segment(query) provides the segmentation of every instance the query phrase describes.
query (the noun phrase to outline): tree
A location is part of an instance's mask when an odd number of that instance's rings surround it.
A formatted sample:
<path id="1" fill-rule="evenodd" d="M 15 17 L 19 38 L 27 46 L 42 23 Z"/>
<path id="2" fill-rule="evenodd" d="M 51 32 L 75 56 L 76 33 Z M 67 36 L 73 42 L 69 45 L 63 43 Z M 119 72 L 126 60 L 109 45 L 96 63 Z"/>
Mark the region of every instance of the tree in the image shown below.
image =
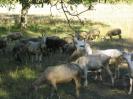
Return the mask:
<path id="1" fill-rule="evenodd" d="M 42 5 L 43 8 L 43 4 L 46 3 L 51 5 L 51 7 L 56 6 L 59 4 L 61 5 L 61 9 L 62 9 L 66 17 L 70 27 L 70 20 L 68 18 L 67 14 L 69 14 L 69 15 L 78 17 L 78 15 L 84 12 L 84 11 L 79 13 L 74 14 L 70 12 L 67 8 L 66 3 L 71 4 L 78 4 L 82 3 L 85 4 L 89 4 L 89 8 L 85 10 L 86 11 L 90 9 L 91 9 L 91 2 L 93 2 L 96 0 L 0 0 L 0 5 L 2 6 L 6 6 L 15 5 L 16 3 L 20 3 L 22 6 L 21 12 L 20 25 L 21 29 L 25 29 L 27 26 L 27 17 L 28 11 L 32 4 L 33 5 Z"/>

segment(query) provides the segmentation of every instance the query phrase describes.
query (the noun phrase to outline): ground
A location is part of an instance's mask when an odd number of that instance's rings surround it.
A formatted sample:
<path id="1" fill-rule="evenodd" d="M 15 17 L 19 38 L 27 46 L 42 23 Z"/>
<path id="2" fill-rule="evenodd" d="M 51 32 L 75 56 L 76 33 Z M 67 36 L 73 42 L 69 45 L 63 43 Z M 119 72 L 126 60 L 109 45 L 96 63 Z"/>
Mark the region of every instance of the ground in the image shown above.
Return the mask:
<path id="1" fill-rule="evenodd" d="M 7 53 L 3 55 L 4 54 L 0 53 L 0 78 L 0 99 L 46 99 L 46 97 L 50 92 L 50 87 L 45 84 L 36 92 L 36 91 L 31 90 L 31 85 L 34 80 L 38 77 L 41 72 L 43 72 L 46 67 L 51 66 L 57 65 L 59 64 L 66 63 L 68 56 L 65 55 L 60 53 L 57 53 L 50 56 L 44 56 L 42 64 L 34 64 L 34 65 L 30 63 L 27 65 L 18 66 L 15 61 L 11 58 L 10 53 Z M 121 88 L 111 87 L 111 83 L 108 74 L 107 76 L 105 71 L 103 74 L 103 81 L 95 80 L 92 78 L 91 73 L 88 77 L 89 83 L 87 87 L 85 88 L 82 86 L 80 90 L 80 99 L 131 99 L 133 98 L 133 94 L 129 95 L 127 94 L 128 90 L 128 88 Z M 105 49 L 111 47 L 109 46 L 113 46 L 115 48 L 127 48 L 132 49 L 132 46 L 130 46 L 133 42 L 133 41 L 129 40 L 123 39 L 123 44 L 121 44 L 122 41 L 117 39 L 113 39 L 115 40 L 106 42 L 108 41 L 95 42 L 95 43 L 92 47 L 96 49 L 100 48 L 101 49 Z M 74 83 L 65 83 L 67 84 L 62 84 L 58 86 L 58 92 L 61 97 L 61 99 L 75 99 L 75 87 Z M 128 73 L 127 68 L 128 67 L 124 67 L 122 65 L 120 70 L 121 74 L 125 74 Z M 51 99 L 58 99 L 55 97 Z"/>

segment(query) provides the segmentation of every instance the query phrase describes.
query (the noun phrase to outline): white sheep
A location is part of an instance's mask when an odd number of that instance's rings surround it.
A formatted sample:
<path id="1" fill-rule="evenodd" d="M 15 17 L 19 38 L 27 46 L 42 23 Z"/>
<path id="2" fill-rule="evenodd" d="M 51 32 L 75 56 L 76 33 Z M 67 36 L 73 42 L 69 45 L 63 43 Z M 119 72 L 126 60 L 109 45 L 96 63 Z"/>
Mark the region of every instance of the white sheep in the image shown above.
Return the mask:
<path id="1" fill-rule="evenodd" d="M 128 64 L 128 66 L 130 77 L 130 86 L 128 94 L 130 95 L 132 93 L 133 81 L 133 53 L 123 53 L 123 56 L 126 60 Z"/>
<path id="2" fill-rule="evenodd" d="M 116 66 L 115 69 L 115 79 L 118 75 L 119 77 L 119 64 L 121 63 L 121 59 L 122 53 L 120 50 L 116 49 L 111 49 L 101 50 L 97 50 L 93 51 L 92 48 L 91 48 L 89 43 L 85 42 L 85 49 L 88 55 L 95 54 L 104 54 L 111 57 L 109 64 L 112 65 L 112 64 Z"/>
<path id="3" fill-rule="evenodd" d="M 80 67 L 84 72 L 85 82 L 84 81 L 84 86 L 87 86 L 88 84 L 87 78 L 88 70 L 98 70 L 104 68 L 106 69 L 111 78 L 112 84 L 113 86 L 114 84 L 114 79 L 111 71 L 109 67 L 109 63 L 108 65 L 110 58 L 110 57 L 106 55 L 102 54 L 94 54 L 96 55 L 92 54 L 94 55 L 88 55 L 80 57 L 75 61 Z"/>
<path id="4" fill-rule="evenodd" d="M 35 55 L 36 57 L 36 61 L 38 61 L 38 59 L 41 63 L 42 59 L 42 55 L 41 46 L 40 42 L 36 42 L 30 41 L 27 43 L 27 47 L 29 55 Z M 32 58 L 32 63 L 33 61 L 33 56 Z"/>

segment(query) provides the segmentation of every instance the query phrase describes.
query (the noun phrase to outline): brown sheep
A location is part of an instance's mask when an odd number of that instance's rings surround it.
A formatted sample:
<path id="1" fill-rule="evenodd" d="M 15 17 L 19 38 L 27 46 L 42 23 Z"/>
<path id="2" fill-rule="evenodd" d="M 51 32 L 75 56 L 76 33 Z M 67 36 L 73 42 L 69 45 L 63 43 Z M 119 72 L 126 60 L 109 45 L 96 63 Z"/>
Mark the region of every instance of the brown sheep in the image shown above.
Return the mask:
<path id="1" fill-rule="evenodd" d="M 53 87 L 56 93 L 57 89 L 57 84 L 66 82 L 70 82 L 71 80 L 75 80 L 74 81 L 76 85 L 76 94 L 77 98 L 79 96 L 80 80 L 80 72 L 81 74 L 79 66 L 73 63 L 69 63 L 71 64 L 64 64 L 56 66 L 47 67 L 45 70 L 38 79 L 34 81 L 32 85 L 33 85 L 34 89 L 37 90 L 42 83 L 47 83 L 53 86 Z"/>
<path id="2" fill-rule="evenodd" d="M 92 40 L 97 39 L 95 38 L 99 38 L 100 34 L 100 30 L 98 29 L 92 29 L 88 32 L 87 39 Z"/>
<path id="3" fill-rule="evenodd" d="M 110 37 L 111 41 L 113 37 L 114 36 L 118 36 L 120 40 L 122 38 L 121 35 L 121 29 L 117 28 L 115 29 L 109 30 L 105 36 L 105 38 L 106 40 L 106 37 Z"/>

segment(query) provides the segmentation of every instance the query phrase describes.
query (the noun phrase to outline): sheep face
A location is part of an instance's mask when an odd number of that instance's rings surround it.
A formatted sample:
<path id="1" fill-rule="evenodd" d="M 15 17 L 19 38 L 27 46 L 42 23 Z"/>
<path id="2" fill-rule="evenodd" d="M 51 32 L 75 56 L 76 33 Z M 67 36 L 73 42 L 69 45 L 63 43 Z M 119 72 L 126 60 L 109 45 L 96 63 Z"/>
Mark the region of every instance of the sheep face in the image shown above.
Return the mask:
<path id="1" fill-rule="evenodd" d="M 124 58 L 130 61 L 133 61 L 132 59 L 133 55 L 133 54 L 129 53 L 125 53 L 124 51 L 123 56 Z"/>
<path id="2" fill-rule="evenodd" d="M 85 47 L 85 40 L 79 40 L 76 38 L 74 38 L 75 45 L 77 49 L 84 49 Z"/>

